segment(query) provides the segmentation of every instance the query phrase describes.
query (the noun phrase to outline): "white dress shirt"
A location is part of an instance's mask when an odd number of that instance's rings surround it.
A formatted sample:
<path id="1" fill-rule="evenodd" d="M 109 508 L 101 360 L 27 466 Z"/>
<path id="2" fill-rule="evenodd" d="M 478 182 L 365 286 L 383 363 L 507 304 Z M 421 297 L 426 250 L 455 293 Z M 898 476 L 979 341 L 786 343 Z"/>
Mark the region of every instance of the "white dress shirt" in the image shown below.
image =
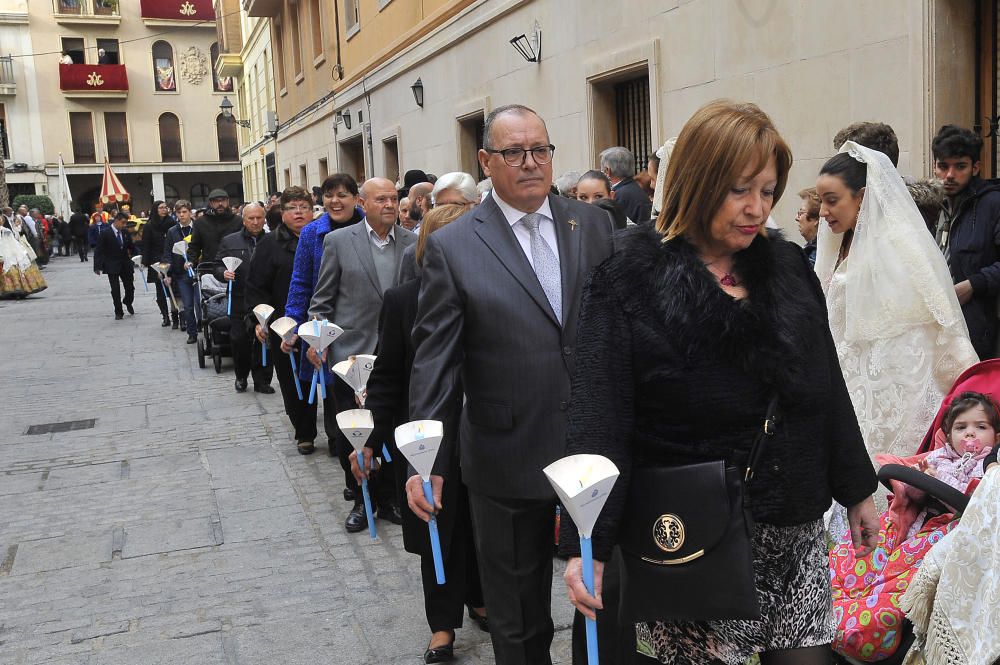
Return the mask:
<path id="1" fill-rule="evenodd" d="M 502 200 L 493 188 L 491 194 L 513 231 L 529 263 L 534 268 L 531 251 L 530 238 L 530 232 L 521 222 L 522 218 L 527 214 L 514 208 Z M 540 207 L 534 212 L 543 218 L 539 225 L 540 234 L 555 256 L 557 263 L 560 262 L 554 221 L 547 196 Z"/>
<path id="2" fill-rule="evenodd" d="M 371 242 L 379 249 L 383 249 L 395 240 L 394 233 L 395 225 L 391 226 L 384 240 L 378 234 L 371 226 L 366 219 L 364 224 Z"/>

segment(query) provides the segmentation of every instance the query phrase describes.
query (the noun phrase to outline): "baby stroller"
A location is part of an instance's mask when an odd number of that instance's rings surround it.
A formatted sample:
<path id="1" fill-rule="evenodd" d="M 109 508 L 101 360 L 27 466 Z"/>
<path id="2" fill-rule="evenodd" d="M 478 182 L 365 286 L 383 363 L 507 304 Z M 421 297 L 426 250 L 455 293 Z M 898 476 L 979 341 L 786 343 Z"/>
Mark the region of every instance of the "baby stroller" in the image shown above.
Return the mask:
<path id="1" fill-rule="evenodd" d="M 199 324 L 200 336 L 197 343 L 198 363 L 203 370 L 206 366 L 206 357 L 211 355 L 216 373 L 221 373 L 223 356 L 231 357 L 230 328 L 230 320 L 227 314 L 227 286 L 214 277 L 214 271 L 217 266 L 217 262 L 207 261 L 199 264 L 196 269 L 199 285 L 201 315 Z"/>
<path id="2" fill-rule="evenodd" d="M 871 555 L 862 559 L 854 559 L 849 534 L 831 549 L 830 561 L 837 631 L 833 646 L 835 663 L 878 663 L 882 665 L 898 665 L 903 663 L 914 640 L 912 627 L 900 607 L 900 601 L 930 548 L 958 525 L 978 481 L 973 480 L 965 494 L 910 465 L 945 442 L 941 429 L 944 415 L 953 398 L 968 390 L 1000 397 L 1000 360 L 988 360 L 973 366 L 960 375 L 943 401 L 915 456 L 883 465 L 878 472 L 879 481 L 891 492 L 889 508 L 883 516 L 877 547 Z M 924 505 L 916 506 L 907 496 L 906 485 L 922 491 L 926 496 Z"/>

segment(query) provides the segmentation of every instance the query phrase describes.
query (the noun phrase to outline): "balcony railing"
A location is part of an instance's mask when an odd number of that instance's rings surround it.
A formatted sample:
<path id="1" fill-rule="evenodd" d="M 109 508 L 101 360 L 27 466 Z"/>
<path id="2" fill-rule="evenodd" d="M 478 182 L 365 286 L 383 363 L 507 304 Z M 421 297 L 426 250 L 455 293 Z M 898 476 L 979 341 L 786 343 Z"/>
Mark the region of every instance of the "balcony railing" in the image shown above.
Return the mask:
<path id="1" fill-rule="evenodd" d="M 10 56 L 2 56 L 0 59 L 0 95 L 12 94 L 16 94 L 16 83 L 14 73 L 13 58 Z"/>
<path id="2" fill-rule="evenodd" d="M 144 22 L 148 25 L 157 25 L 161 23 L 168 23 L 181 22 L 189 24 L 193 22 L 204 22 L 207 27 L 216 28 L 216 16 L 212 0 L 141 0 L 141 15 Z"/>
<path id="3" fill-rule="evenodd" d="M 281 11 L 283 4 L 282 0 L 242 0 L 243 7 L 249 16 L 254 17 L 277 17 Z"/>
<path id="4" fill-rule="evenodd" d="M 92 138 L 88 139 L 82 139 L 74 137 L 72 141 L 74 160 L 75 163 L 96 163 L 96 151 L 94 142 Z"/>
<path id="5" fill-rule="evenodd" d="M 178 162 L 182 161 L 181 143 L 179 139 L 172 139 L 166 138 L 161 140 L 161 157 L 163 162 Z"/>
<path id="6" fill-rule="evenodd" d="M 223 162 L 230 162 L 239 161 L 239 152 L 238 143 L 235 137 L 231 139 L 227 138 L 220 138 L 218 142 L 219 154 L 219 160 Z"/>
<path id="7" fill-rule="evenodd" d="M 59 64 L 60 88 L 66 96 L 103 97 L 126 97 L 129 89 L 127 73 L 124 65 Z"/>
<path id="8" fill-rule="evenodd" d="M 124 139 L 114 139 L 110 138 L 107 140 L 108 154 L 108 161 L 114 163 L 126 163 L 130 161 L 130 154 L 128 141 Z"/>
<path id="9" fill-rule="evenodd" d="M 120 23 L 121 18 L 120 11 L 120 0 L 53 0 L 54 6 L 53 10 L 56 21 L 60 23 L 106 23 L 115 24 Z"/>

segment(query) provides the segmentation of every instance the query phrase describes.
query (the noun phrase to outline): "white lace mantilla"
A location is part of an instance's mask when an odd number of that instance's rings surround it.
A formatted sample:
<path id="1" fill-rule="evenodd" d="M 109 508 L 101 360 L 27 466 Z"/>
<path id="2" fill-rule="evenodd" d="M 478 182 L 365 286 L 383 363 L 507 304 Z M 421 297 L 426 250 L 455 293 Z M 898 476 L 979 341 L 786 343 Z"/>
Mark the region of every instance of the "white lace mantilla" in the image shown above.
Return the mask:
<path id="1" fill-rule="evenodd" d="M 949 325 L 942 325 L 936 320 L 911 324 L 893 336 L 848 341 L 846 332 L 848 316 L 845 293 L 846 276 L 851 258 L 847 258 L 835 271 L 827 292 L 830 325 L 841 367 L 870 457 L 886 453 L 904 457 L 914 454 L 931 423 L 943 399 L 960 373 L 978 361 L 969 339 L 964 320 L 954 321 Z"/>

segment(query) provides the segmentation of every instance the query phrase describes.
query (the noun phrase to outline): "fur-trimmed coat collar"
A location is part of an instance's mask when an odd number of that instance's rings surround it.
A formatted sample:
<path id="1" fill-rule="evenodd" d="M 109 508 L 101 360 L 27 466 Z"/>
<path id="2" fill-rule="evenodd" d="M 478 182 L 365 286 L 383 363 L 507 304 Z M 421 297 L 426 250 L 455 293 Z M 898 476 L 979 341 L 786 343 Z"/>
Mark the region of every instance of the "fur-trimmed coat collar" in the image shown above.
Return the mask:
<path id="1" fill-rule="evenodd" d="M 762 378 L 768 385 L 778 385 L 791 398 L 807 378 L 800 371 L 803 355 L 810 352 L 808 339 L 815 340 L 816 326 L 828 326 L 822 292 L 800 248 L 771 231 L 769 237 L 757 236 L 749 248 L 734 256 L 734 270 L 748 291 L 748 298 L 737 301 L 723 291 L 699 257 L 693 245 L 682 237 L 664 243 L 656 230 L 644 224 L 622 231 L 617 238 L 618 251 L 605 265 L 613 273 L 620 301 L 629 315 L 647 317 L 652 312 L 665 328 L 665 342 L 684 362 L 708 355 L 726 359 Z"/>

